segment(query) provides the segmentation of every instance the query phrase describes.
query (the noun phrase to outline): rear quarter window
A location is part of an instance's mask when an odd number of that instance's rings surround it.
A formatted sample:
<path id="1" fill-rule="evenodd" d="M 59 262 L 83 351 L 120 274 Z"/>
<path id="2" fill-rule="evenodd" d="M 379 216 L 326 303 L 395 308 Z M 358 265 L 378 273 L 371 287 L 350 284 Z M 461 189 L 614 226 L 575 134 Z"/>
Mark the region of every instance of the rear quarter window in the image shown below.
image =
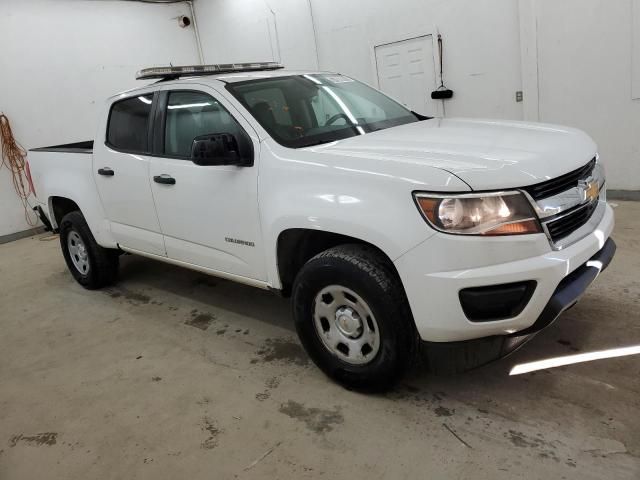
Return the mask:
<path id="1" fill-rule="evenodd" d="M 113 104 L 111 108 L 107 130 L 107 141 L 108 145 L 118 150 L 129 152 L 144 153 L 148 151 L 148 134 L 153 95 L 151 94 L 134 97 L 119 101 Z"/>

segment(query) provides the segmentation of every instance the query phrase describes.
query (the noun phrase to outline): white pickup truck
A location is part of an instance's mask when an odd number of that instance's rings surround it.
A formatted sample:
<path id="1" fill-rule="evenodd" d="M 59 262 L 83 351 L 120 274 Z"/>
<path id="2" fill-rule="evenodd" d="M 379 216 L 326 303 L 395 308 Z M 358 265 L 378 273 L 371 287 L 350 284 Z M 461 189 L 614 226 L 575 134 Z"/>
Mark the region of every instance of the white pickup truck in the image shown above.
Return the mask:
<path id="1" fill-rule="evenodd" d="M 412 111 L 378 91 L 342 74 L 286 71 L 273 64 L 236 65 L 143 69 L 138 78 L 161 81 L 108 98 L 94 141 L 30 150 L 30 177 L 41 214 L 59 234 L 64 257 L 73 276 L 85 288 L 96 289 L 116 281 L 120 253 L 137 254 L 291 296 L 297 333 L 311 358 L 328 376 L 351 388 L 377 390 L 391 387 L 421 351 L 432 371 L 458 371 L 478 366 L 510 353 L 572 306 L 615 255 L 615 243 L 610 238 L 615 216 L 606 201 L 604 169 L 593 140 L 580 131 L 559 126 L 508 121 L 428 118 Z"/>

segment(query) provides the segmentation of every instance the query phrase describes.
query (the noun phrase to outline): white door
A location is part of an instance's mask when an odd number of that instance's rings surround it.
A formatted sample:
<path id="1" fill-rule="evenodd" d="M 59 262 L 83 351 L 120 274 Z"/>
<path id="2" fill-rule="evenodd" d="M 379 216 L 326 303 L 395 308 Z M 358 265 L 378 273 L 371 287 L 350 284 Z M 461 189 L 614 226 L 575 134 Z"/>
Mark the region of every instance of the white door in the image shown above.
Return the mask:
<path id="1" fill-rule="evenodd" d="M 255 131 L 251 134 L 256 165 L 250 167 L 228 166 L 199 166 L 190 161 L 191 147 L 195 137 L 215 133 L 230 133 L 235 135 L 252 131 L 244 119 L 237 120 L 229 112 L 233 107 L 227 108 L 210 93 L 192 90 L 171 90 L 166 86 L 158 107 L 164 109 L 166 116 L 163 138 L 158 144 L 159 152 L 151 159 L 150 180 L 168 257 L 172 259 L 224 273 L 261 281 L 266 279 L 257 195 L 259 143 Z"/>
<path id="2" fill-rule="evenodd" d="M 436 74 L 434 65 L 432 35 L 376 46 L 375 52 L 379 89 L 398 100 L 412 110 L 425 115 L 434 115 L 437 111 L 436 103 L 431 99 L 431 92 L 436 89 Z"/>
<path id="3" fill-rule="evenodd" d="M 164 244 L 149 182 L 150 157 L 148 144 L 153 94 L 143 94 L 115 102 L 111 108 L 106 134 L 106 142 L 95 143 L 93 164 L 95 181 L 113 236 L 119 245 L 143 252 L 165 256 Z"/>

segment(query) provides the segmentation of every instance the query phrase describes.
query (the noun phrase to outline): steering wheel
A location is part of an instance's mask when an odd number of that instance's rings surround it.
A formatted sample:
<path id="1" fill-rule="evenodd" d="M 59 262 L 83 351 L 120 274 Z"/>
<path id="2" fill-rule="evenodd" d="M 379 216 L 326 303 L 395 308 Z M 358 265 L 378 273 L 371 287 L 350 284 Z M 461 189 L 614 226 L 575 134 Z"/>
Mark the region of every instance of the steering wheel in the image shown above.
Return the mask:
<path id="1" fill-rule="evenodd" d="M 346 124 L 350 124 L 352 123 L 349 119 L 347 115 L 343 113 L 338 113 L 328 119 L 325 125 L 330 125 L 341 118 L 342 118 L 348 123 Z"/>

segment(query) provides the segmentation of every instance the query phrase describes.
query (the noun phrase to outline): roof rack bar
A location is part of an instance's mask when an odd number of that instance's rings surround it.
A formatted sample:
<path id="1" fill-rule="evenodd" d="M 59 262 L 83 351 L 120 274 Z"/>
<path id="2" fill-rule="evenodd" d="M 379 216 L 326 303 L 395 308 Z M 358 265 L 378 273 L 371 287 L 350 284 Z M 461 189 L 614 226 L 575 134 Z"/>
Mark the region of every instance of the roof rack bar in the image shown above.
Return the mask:
<path id="1" fill-rule="evenodd" d="M 275 70 L 285 68 L 282 64 L 274 62 L 256 62 L 252 63 L 245 63 L 223 64 L 160 67 L 145 68 L 137 72 L 136 77 L 137 80 L 157 79 L 171 79 L 190 76 L 215 75 L 215 74 L 271 70 Z"/>

